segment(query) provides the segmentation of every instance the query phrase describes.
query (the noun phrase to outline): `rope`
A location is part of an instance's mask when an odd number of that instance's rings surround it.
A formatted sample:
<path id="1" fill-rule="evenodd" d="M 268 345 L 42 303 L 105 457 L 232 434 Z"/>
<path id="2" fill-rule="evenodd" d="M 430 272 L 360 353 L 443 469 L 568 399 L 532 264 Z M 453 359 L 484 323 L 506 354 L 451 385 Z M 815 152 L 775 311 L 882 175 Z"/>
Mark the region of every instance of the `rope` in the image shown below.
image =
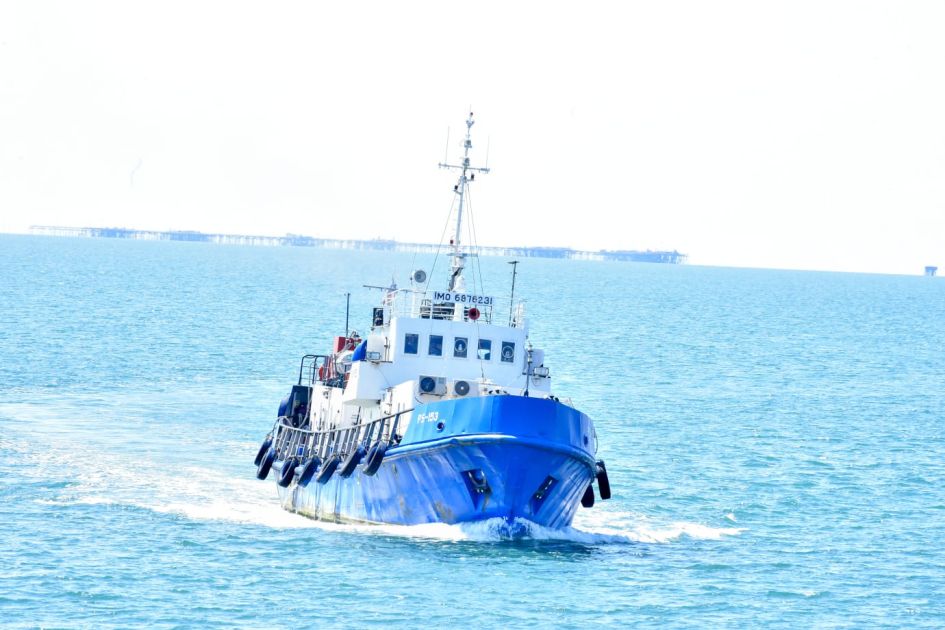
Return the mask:
<path id="1" fill-rule="evenodd" d="M 478 250 L 479 244 L 477 233 L 476 234 L 475 222 L 472 211 L 471 191 L 467 190 L 469 197 L 470 219 L 469 224 L 471 232 L 471 240 L 475 245 Z M 485 294 L 484 282 L 482 276 L 481 265 L 478 254 L 475 258 L 475 271 L 478 275 L 480 293 Z M 474 274 L 474 286 L 475 284 L 476 278 Z"/>
<path id="2" fill-rule="evenodd" d="M 450 222 L 456 203 L 456 196 L 454 194 L 452 203 L 442 231 L 430 272 L 427 277 L 427 281 L 424 286 L 424 294 L 428 291 L 429 285 L 433 278 L 434 272 L 436 268 L 436 264 L 442 247 L 446 232 L 448 229 Z"/>

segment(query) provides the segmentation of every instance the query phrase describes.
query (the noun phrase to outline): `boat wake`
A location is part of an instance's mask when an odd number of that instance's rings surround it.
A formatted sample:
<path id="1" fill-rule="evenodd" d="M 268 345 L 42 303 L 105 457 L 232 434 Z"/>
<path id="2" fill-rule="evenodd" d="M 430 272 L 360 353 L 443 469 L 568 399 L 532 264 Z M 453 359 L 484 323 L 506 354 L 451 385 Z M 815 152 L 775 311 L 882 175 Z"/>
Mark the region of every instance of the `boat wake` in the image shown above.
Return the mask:
<path id="1" fill-rule="evenodd" d="M 588 510 L 580 510 L 572 527 L 557 529 L 546 528 L 524 519 L 507 520 L 500 518 L 452 525 L 440 523 L 416 525 L 396 525 L 349 523 L 315 520 L 283 510 L 269 483 L 261 483 L 253 478 L 236 478 L 223 471 L 194 466 L 179 469 L 173 474 L 146 463 L 138 463 L 133 468 L 115 460 L 100 468 L 76 472 L 72 483 L 60 489 L 55 499 L 39 500 L 49 505 L 107 505 L 130 506 L 198 521 L 214 521 L 277 529 L 313 528 L 327 532 L 387 536 L 450 542 L 466 541 L 488 543 L 511 541 L 544 541 L 567 542 L 590 546 L 647 543 L 651 544 L 670 543 L 681 539 L 716 540 L 740 534 L 744 529 L 731 527 L 716 527 L 690 522 L 661 522 L 641 514 L 621 511 L 618 501 Z"/>
<path id="2" fill-rule="evenodd" d="M 313 520 L 284 510 L 276 497 L 271 483 L 260 483 L 253 477 L 251 466 L 229 471 L 222 464 L 230 461 L 251 462 L 256 443 L 225 443 L 221 450 L 237 457 L 223 456 L 220 468 L 157 460 L 145 448 L 97 448 L 84 440 L 68 439 L 69 448 L 50 444 L 50 434 L 43 431 L 41 445 L 31 435 L 25 440 L 5 440 L 4 447 L 21 465 L 20 472 L 43 481 L 49 492 L 34 501 L 51 509 L 79 505 L 134 507 L 191 520 L 223 522 L 276 529 L 314 528 L 328 532 L 387 536 L 453 542 L 556 541 L 585 545 L 658 544 L 684 540 L 717 540 L 738 535 L 745 530 L 735 527 L 714 527 L 700 523 L 664 521 L 641 514 L 621 510 L 619 498 L 596 506 L 591 510 L 580 509 L 571 527 L 558 529 L 544 527 L 523 519 L 507 520 L 499 518 L 453 525 L 438 523 L 418 525 L 377 525 Z M 732 515 L 723 515 L 724 520 L 732 521 Z"/>
<path id="3" fill-rule="evenodd" d="M 598 512 L 594 520 L 605 524 L 599 524 L 588 519 L 580 512 L 571 527 L 556 529 L 541 526 L 524 519 L 507 520 L 499 518 L 456 525 L 433 524 L 402 527 L 404 535 L 455 541 L 500 542 L 514 540 L 524 540 L 566 542 L 595 546 L 600 545 L 650 543 L 668 543 L 685 538 L 701 540 L 719 540 L 727 536 L 737 536 L 744 530 L 740 528 L 717 528 L 695 523 L 679 522 L 660 524 L 642 515 L 611 510 Z"/>

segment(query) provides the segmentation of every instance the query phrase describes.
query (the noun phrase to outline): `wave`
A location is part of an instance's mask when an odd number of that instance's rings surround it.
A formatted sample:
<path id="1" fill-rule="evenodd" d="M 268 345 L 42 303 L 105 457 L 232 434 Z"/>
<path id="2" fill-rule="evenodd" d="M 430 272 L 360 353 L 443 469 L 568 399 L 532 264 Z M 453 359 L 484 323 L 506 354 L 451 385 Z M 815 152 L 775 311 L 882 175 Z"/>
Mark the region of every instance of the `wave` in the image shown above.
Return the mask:
<path id="1" fill-rule="evenodd" d="M 193 520 L 225 522 L 276 529 L 313 528 L 331 532 L 377 535 L 450 542 L 468 541 L 485 543 L 522 540 L 567 542 L 593 546 L 621 544 L 668 543 L 685 538 L 700 540 L 717 540 L 742 533 L 744 528 L 715 527 L 693 522 L 660 522 L 642 514 L 620 511 L 619 505 L 599 505 L 591 510 L 580 510 L 572 527 L 556 529 L 548 528 L 520 518 L 511 521 L 501 518 L 452 525 L 440 523 L 409 525 L 364 524 L 316 520 L 283 510 L 271 482 L 237 478 L 222 471 L 200 467 L 182 468 L 172 475 L 156 467 L 138 464 L 133 469 L 109 461 L 104 467 L 75 476 L 77 484 L 65 489 L 61 498 L 39 501 L 51 505 L 127 505 Z"/>
<path id="2" fill-rule="evenodd" d="M 580 509 L 571 528 L 551 529 L 520 518 L 510 522 L 501 518 L 461 524 L 383 525 L 339 523 L 315 520 L 286 511 L 281 506 L 271 482 L 260 482 L 249 473 L 243 478 L 219 467 L 162 463 L 140 450 L 108 450 L 73 440 L 67 444 L 50 444 L 48 440 L 56 434 L 47 434 L 41 448 L 33 448 L 21 441 L 4 443 L 24 466 L 25 474 L 49 481 L 64 480 L 61 487 L 48 489 L 55 494 L 37 498 L 38 503 L 52 507 L 70 505 L 126 505 L 192 520 L 225 522 L 276 529 L 315 528 L 328 531 L 446 541 L 498 542 L 512 540 L 555 541 L 591 545 L 634 544 L 664 544 L 682 539 L 717 540 L 742 533 L 745 528 L 719 527 L 687 521 L 662 521 L 642 514 L 624 511 L 618 500 L 599 502 L 592 510 Z M 255 443 L 246 443 L 237 448 L 245 461 L 251 461 Z M 725 514 L 724 519 L 734 523 L 734 514 Z"/>

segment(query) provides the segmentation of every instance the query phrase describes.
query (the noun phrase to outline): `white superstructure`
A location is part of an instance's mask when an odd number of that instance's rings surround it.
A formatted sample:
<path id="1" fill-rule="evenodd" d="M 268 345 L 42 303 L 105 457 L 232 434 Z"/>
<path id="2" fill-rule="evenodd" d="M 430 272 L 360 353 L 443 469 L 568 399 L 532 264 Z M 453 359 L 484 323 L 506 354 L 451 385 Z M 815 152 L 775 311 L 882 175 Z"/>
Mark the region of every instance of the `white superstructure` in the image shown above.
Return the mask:
<path id="1" fill-rule="evenodd" d="M 454 235 L 450 242 L 451 264 L 447 281 L 437 288 L 432 277 L 420 269 L 411 274 L 409 289 L 384 288 L 381 304 L 373 310 L 371 331 L 363 339 L 354 335 L 336 338 L 334 352 L 328 355 L 311 355 L 308 366 L 303 360 L 302 372 L 308 371 L 311 401 L 304 401 L 304 392 L 293 392 L 292 404 L 304 411 L 297 421 L 318 431 L 356 425 L 416 407 L 420 404 L 443 399 L 511 394 L 551 398 L 549 371 L 544 365 L 544 352 L 530 347 L 523 303 L 516 304 L 505 323 L 495 320 L 495 297 L 468 292 L 463 273 L 468 255 L 461 242 L 463 214 L 469 185 L 478 173 L 489 173 L 488 167 L 475 167 L 470 164 L 471 131 L 474 121 L 470 112 L 464 145 L 464 155 L 461 164 L 440 163 L 439 167 L 459 170 L 459 177 L 453 191 L 457 197 L 457 214 Z M 410 422 L 410 413 L 401 422 Z"/>

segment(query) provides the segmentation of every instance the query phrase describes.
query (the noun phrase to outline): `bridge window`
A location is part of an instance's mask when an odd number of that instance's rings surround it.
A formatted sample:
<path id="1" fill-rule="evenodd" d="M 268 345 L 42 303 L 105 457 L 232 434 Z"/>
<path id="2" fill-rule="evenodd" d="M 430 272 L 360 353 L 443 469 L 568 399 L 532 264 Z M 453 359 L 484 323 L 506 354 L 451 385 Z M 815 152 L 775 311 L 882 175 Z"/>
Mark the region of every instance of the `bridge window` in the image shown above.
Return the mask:
<path id="1" fill-rule="evenodd" d="M 507 362 L 511 363 L 514 361 L 515 349 L 515 342 L 502 341 L 501 358 L 501 362 Z"/>
<path id="2" fill-rule="evenodd" d="M 459 358 L 467 358 L 468 346 L 468 338 L 462 337 L 456 337 L 454 340 L 454 357 Z"/>
<path id="3" fill-rule="evenodd" d="M 419 338 L 419 334 L 410 333 L 405 334 L 404 353 L 407 354 L 418 354 Z"/>
<path id="4" fill-rule="evenodd" d="M 491 340 L 484 339 L 480 339 L 478 346 L 478 359 L 487 361 L 491 360 Z"/>
<path id="5" fill-rule="evenodd" d="M 429 338 L 428 354 L 432 356 L 442 356 L 443 344 L 443 337 L 440 335 L 430 335 Z"/>

